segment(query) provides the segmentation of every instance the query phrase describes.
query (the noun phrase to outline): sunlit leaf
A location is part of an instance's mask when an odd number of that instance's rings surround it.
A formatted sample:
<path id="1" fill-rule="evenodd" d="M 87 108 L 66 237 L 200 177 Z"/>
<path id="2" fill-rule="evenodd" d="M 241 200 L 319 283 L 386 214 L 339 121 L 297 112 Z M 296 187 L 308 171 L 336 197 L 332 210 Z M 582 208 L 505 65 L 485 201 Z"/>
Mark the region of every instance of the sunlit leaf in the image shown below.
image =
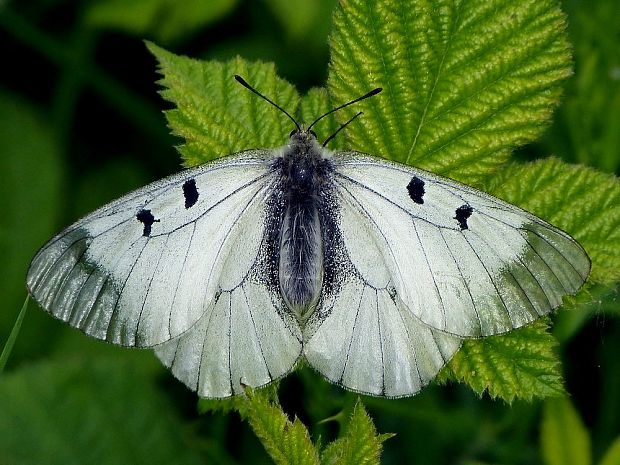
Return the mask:
<path id="1" fill-rule="evenodd" d="M 331 40 L 332 57 L 328 86 L 331 94 L 345 100 L 354 98 L 377 86 L 384 87 L 384 93 L 364 104 L 364 117 L 346 134 L 351 148 L 412 164 L 471 183 L 475 182 L 505 161 L 513 148 L 536 139 L 542 132 L 561 93 L 560 83 L 571 74 L 565 19 L 556 1 L 469 0 L 460 2 L 420 0 L 411 2 L 353 0 L 340 3 L 334 19 L 334 30 Z"/>
<path id="2" fill-rule="evenodd" d="M 532 324 L 504 335 L 465 340 L 461 348 L 440 375 L 440 380 L 444 380 L 449 376 L 465 382 L 480 395 L 486 392 L 493 398 L 499 397 L 509 402 L 516 398 L 531 399 L 535 397 L 552 397 L 562 395 L 564 391 L 560 362 L 556 352 L 558 343 L 554 337 L 546 331 L 548 324 L 544 321 L 538 321 Z"/>
<path id="3" fill-rule="evenodd" d="M 340 437 L 326 447 L 321 456 L 321 465 L 378 465 L 382 448 L 382 443 L 394 435 L 390 434 L 384 434 L 378 435 L 375 427 L 361 402 L 358 401 L 351 416 L 348 420 Z"/>
<path id="4" fill-rule="evenodd" d="M 294 125 L 286 116 L 236 82 L 233 76 L 237 73 L 267 96 L 276 96 L 279 105 L 295 115 L 299 97 L 293 86 L 277 77 L 273 64 L 247 62 L 240 58 L 225 63 L 213 61 L 201 61 L 172 54 L 150 43 L 149 48 L 158 60 L 163 79 L 159 82 L 166 88 L 162 92 L 163 97 L 175 105 L 175 109 L 165 112 L 174 134 L 183 138 L 185 142 L 179 148 L 186 164 L 190 166 L 239 151 L 255 148 L 268 148 L 282 146 Z"/>

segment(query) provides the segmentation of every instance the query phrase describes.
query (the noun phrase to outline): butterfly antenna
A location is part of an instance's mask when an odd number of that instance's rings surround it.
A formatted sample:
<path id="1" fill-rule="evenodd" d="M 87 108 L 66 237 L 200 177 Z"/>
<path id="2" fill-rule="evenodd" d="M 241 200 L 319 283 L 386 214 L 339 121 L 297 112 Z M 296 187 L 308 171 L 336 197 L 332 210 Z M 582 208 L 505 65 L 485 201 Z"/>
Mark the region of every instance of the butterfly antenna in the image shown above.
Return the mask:
<path id="1" fill-rule="evenodd" d="M 247 83 L 242 77 L 238 75 L 234 75 L 234 78 L 243 86 L 252 92 L 265 100 L 285 114 L 288 117 L 292 120 L 298 130 L 301 131 L 301 127 L 299 123 L 285 110 L 274 102 L 259 92 Z"/>
<path id="2" fill-rule="evenodd" d="M 333 109 L 322 115 L 313 122 L 306 130 L 310 130 L 315 124 L 325 117 L 341 109 L 358 102 L 373 96 L 379 93 L 384 89 L 381 88 L 375 88 L 366 94 L 353 100 L 348 102 Z M 351 122 L 355 117 L 348 121 Z M 341 127 L 337 132 L 343 128 Z"/>
<path id="3" fill-rule="evenodd" d="M 325 147 L 327 143 L 333 139 L 337 134 L 354 120 L 358 117 L 364 113 L 360 111 L 346 122 L 341 125 L 338 129 L 323 142 L 322 146 Z"/>

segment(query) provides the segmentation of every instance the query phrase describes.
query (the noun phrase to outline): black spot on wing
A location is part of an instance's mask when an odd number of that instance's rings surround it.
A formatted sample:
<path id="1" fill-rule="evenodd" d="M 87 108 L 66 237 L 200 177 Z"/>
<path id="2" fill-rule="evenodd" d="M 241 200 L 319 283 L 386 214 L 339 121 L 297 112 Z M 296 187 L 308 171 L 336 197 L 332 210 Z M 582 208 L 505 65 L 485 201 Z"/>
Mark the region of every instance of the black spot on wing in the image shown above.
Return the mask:
<path id="1" fill-rule="evenodd" d="M 185 182 L 182 187 L 185 200 L 185 208 L 187 209 L 195 205 L 198 199 L 199 195 L 196 185 L 196 181 L 193 178 L 186 181 Z"/>
<path id="2" fill-rule="evenodd" d="M 454 219 L 457 220 L 462 231 L 463 230 L 468 229 L 467 219 L 470 217 L 473 212 L 473 208 L 468 205 L 462 205 L 456 209 Z"/>
<path id="3" fill-rule="evenodd" d="M 147 237 L 151 235 L 152 226 L 154 222 L 159 222 L 159 219 L 155 219 L 151 211 L 146 209 L 142 209 L 137 213 L 136 218 L 139 221 L 143 223 L 144 227 L 143 232 L 143 236 Z"/>
<path id="4" fill-rule="evenodd" d="M 407 186 L 407 190 L 411 199 L 418 204 L 423 204 L 424 202 L 423 197 L 425 193 L 424 185 L 425 185 L 424 181 L 416 176 L 413 176 L 411 180 Z"/>

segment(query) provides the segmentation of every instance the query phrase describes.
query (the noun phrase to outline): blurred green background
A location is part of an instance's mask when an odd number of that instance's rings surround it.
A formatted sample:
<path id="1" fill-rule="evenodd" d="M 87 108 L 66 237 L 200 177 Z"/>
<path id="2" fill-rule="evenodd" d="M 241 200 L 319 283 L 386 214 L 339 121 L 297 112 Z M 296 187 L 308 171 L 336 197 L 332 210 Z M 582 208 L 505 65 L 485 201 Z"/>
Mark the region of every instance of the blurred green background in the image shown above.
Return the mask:
<path id="1" fill-rule="evenodd" d="M 169 106 L 157 95 L 155 61 L 141 41 L 146 38 L 177 53 L 205 59 L 225 59 L 236 56 L 275 62 L 279 73 L 303 92 L 325 82 L 329 57 L 328 37 L 335 0 L 224 0 L 175 2 L 171 0 L 45 0 L 11 1 L 0 1 L 0 188 L 0 344 L 7 338 L 25 296 L 24 278 L 29 261 L 45 240 L 80 216 L 127 191 L 179 169 L 180 159 L 173 147 L 180 142 L 169 134 L 162 111 Z M 174 380 L 149 351 L 119 349 L 88 338 L 49 317 L 32 304 L 4 375 L 0 376 L 0 464 L 139 463 L 271 463 L 261 445 L 234 413 L 197 414 L 195 395 Z M 432 386 L 414 398 L 391 401 L 363 398 L 380 432 L 398 433 L 386 443 L 382 463 L 447 464 L 552 464 L 541 448 L 541 430 L 551 417 L 574 413 L 565 402 L 516 402 L 511 406 L 476 395 L 464 386 L 453 385 Z M 570 38 L 574 48 L 575 74 L 566 85 L 565 96 L 549 130 L 539 142 L 518 150 L 520 160 L 552 155 L 616 174 L 620 173 L 620 8 L 616 0 L 566 0 L 561 4 L 568 17 Z M 618 289 L 594 289 L 578 315 L 562 312 L 555 318 L 567 388 L 578 417 L 562 418 L 570 441 L 591 441 L 592 461 L 572 463 L 598 463 L 620 432 L 620 335 Z M 285 411 L 301 418 L 323 444 L 337 437 L 337 422 L 319 422 L 353 406 L 356 396 L 328 384 L 306 368 L 283 381 L 279 394 Z"/>

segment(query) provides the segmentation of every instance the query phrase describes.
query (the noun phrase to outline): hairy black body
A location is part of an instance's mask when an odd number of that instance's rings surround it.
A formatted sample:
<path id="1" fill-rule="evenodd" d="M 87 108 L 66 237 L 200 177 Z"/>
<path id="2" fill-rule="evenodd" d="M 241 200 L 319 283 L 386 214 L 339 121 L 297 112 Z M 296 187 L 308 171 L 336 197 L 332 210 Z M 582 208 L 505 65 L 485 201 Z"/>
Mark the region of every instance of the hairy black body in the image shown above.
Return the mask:
<path id="1" fill-rule="evenodd" d="M 278 172 L 281 180 L 280 191 L 282 198 L 280 215 L 273 215 L 281 218 L 281 224 L 276 247 L 279 251 L 278 270 L 279 287 L 286 303 L 303 321 L 309 310 L 314 307 L 319 299 L 323 285 L 325 252 L 321 217 L 327 206 L 323 205 L 330 196 L 330 174 L 333 170 L 332 162 L 323 155 L 327 152 L 317 142 L 314 133 L 305 131 L 294 131 L 291 136 L 291 142 L 273 164 L 273 169 Z"/>

